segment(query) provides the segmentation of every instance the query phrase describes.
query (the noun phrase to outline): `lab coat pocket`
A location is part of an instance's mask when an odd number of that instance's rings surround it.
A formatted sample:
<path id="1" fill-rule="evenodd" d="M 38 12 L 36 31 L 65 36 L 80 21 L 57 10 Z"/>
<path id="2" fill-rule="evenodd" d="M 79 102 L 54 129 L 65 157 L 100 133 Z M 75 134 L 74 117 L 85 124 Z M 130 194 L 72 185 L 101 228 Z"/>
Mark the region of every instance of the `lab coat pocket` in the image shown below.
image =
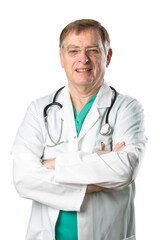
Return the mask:
<path id="1" fill-rule="evenodd" d="M 38 228 L 30 226 L 29 226 L 25 240 L 52 240 L 52 238 L 50 232 L 46 229 L 42 228 Z"/>
<path id="2" fill-rule="evenodd" d="M 96 141 L 95 152 L 97 152 L 99 154 L 108 153 L 112 151 L 112 136 L 110 135 L 103 135 L 99 134 L 97 139 Z"/>

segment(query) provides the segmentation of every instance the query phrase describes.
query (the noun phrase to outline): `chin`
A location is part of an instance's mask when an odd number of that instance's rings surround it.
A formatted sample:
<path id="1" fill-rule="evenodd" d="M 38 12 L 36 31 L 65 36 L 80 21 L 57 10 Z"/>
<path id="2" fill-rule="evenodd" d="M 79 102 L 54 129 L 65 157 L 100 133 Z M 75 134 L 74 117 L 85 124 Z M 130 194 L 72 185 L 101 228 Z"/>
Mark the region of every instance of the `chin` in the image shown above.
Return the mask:
<path id="1" fill-rule="evenodd" d="M 76 79 L 75 83 L 76 82 L 78 84 L 83 85 L 94 84 L 95 80 L 94 78 L 79 78 L 81 79 Z"/>
<path id="2" fill-rule="evenodd" d="M 93 86 L 95 84 L 91 81 L 80 81 L 75 83 L 77 84 L 75 85 L 80 86 Z"/>

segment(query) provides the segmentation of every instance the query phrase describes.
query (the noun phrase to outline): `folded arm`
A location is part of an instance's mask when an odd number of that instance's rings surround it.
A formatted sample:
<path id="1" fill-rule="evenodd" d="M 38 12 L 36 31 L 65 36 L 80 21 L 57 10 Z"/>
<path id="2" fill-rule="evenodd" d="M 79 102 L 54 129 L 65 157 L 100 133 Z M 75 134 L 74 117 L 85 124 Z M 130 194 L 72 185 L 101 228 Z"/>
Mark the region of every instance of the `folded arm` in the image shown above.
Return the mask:
<path id="1" fill-rule="evenodd" d="M 79 211 L 87 190 L 93 192 L 93 185 L 97 185 L 101 188 L 120 189 L 125 187 L 132 182 L 135 178 L 142 160 L 142 157 L 144 152 L 146 139 L 144 135 L 143 120 L 143 113 L 142 108 L 133 103 L 128 105 L 122 113 L 119 111 L 116 124 L 114 128 L 113 137 L 114 145 L 118 142 L 125 141 L 126 147 L 117 152 L 105 153 L 100 155 L 97 153 L 88 153 L 80 151 L 72 152 L 66 152 L 59 155 L 54 162 L 51 161 L 55 170 L 49 169 L 41 159 L 44 147 L 44 141 L 40 122 L 43 119 L 38 119 L 37 109 L 33 103 L 28 110 L 24 120 L 19 129 L 12 151 L 12 155 L 14 159 L 14 183 L 18 192 L 22 197 L 31 199 L 57 209 L 68 210 L 74 210 Z M 63 200 L 67 198 L 67 202 Z M 45 163 L 48 165 L 49 161 Z"/>
<path id="2" fill-rule="evenodd" d="M 38 113 L 36 113 L 36 107 L 33 102 L 28 109 L 25 117 L 19 129 L 13 146 L 11 152 L 13 159 L 13 178 L 15 186 L 20 196 L 24 198 L 31 199 L 54 208 L 68 211 L 72 210 L 79 211 L 85 195 L 87 186 L 82 184 L 60 184 L 55 181 L 55 171 L 48 169 L 43 166 L 41 156 L 42 158 L 44 147 L 44 141 L 39 119 L 37 119 Z M 67 198 L 67 201 L 63 200 Z"/>
<path id="3" fill-rule="evenodd" d="M 119 152 L 111 152 L 109 153 L 104 151 L 104 154 L 96 152 L 94 153 L 89 153 L 81 151 L 67 152 L 58 156 L 55 163 L 55 181 L 59 183 L 88 184 L 86 185 L 92 184 L 109 189 L 119 190 L 124 188 L 128 186 L 132 181 L 134 181 L 137 174 L 142 161 L 145 149 L 145 145 L 147 141 L 144 132 L 144 121 L 143 108 L 136 100 L 130 99 L 125 102 L 125 97 L 124 101 L 119 109 L 117 114 L 112 137 L 113 141 L 113 146 L 115 146 L 117 142 L 125 141 L 126 145 L 124 149 Z"/>
<path id="4" fill-rule="evenodd" d="M 43 160 L 42 163 L 46 168 L 51 170 L 55 170 L 55 166 L 56 158 L 52 158 L 54 159 Z M 88 184 L 87 186 L 86 193 L 89 193 L 101 191 L 105 189 L 106 188 L 102 187 L 92 184 Z M 123 143 L 117 143 L 113 150 L 111 151 L 114 152 L 120 152 L 125 146 L 125 142 L 121 142 Z"/>

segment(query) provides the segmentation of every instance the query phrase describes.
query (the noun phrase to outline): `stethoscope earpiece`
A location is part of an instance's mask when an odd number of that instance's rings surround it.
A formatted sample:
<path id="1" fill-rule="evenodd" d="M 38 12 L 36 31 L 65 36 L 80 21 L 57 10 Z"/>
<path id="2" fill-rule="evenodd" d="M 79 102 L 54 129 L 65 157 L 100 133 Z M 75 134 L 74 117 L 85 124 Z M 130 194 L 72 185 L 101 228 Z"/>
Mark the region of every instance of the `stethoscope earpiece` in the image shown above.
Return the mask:
<path id="1" fill-rule="evenodd" d="M 103 125 L 100 132 L 102 135 L 109 135 L 111 132 L 111 126 L 107 123 L 108 124 Z"/>

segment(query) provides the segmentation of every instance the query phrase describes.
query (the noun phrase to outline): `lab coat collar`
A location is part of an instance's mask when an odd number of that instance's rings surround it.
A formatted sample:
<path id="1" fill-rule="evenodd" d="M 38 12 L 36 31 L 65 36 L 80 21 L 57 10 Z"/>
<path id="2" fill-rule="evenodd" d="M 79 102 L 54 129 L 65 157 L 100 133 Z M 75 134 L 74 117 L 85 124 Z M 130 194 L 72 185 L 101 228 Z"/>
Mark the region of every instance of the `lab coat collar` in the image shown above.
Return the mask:
<path id="1" fill-rule="evenodd" d="M 98 108 L 110 107 L 111 103 L 112 95 L 112 91 L 108 84 L 104 81 L 104 82 L 101 87 L 99 91 L 95 100 L 95 106 Z M 63 106 L 63 107 L 61 110 L 62 114 L 64 109 L 66 106 L 66 111 L 70 106 L 72 109 L 72 103 L 70 97 L 68 86 L 66 86 L 60 93 L 57 100 L 56 101 L 60 102 Z"/>
<path id="2" fill-rule="evenodd" d="M 111 89 L 106 82 L 104 82 L 100 89 L 96 99 L 95 102 L 95 106 L 96 104 L 97 108 L 101 108 L 110 107 L 111 103 L 112 95 L 112 91 Z"/>
<path id="3" fill-rule="evenodd" d="M 107 83 L 104 82 L 100 89 L 94 102 L 92 106 L 85 119 L 80 132 L 79 139 L 80 140 L 94 125 L 101 116 L 101 114 L 99 110 L 99 108 L 105 108 L 110 106 L 111 104 L 112 92 L 110 88 Z"/>
<path id="4" fill-rule="evenodd" d="M 106 82 L 104 82 L 100 89 L 94 102 L 92 107 L 86 117 L 82 126 L 82 128 L 80 132 L 79 139 L 82 138 L 95 123 L 98 119 L 100 116 L 100 112 L 99 114 L 98 108 L 105 108 L 110 106 L 111 104 L 112 92 L 110 88 Z M 56 101 L 61 103 L 63 107 L 59 110 L 62 119 L 66 121 L 67 121 L 68 126 L 69 128 L 68 130 L 72 132 L 72 133 L 74 137 L 77 133 L 76 131 L 75 122 L 73 108 L 69 92 L 68 86 L 66 86 L 60 93 Z"/>

